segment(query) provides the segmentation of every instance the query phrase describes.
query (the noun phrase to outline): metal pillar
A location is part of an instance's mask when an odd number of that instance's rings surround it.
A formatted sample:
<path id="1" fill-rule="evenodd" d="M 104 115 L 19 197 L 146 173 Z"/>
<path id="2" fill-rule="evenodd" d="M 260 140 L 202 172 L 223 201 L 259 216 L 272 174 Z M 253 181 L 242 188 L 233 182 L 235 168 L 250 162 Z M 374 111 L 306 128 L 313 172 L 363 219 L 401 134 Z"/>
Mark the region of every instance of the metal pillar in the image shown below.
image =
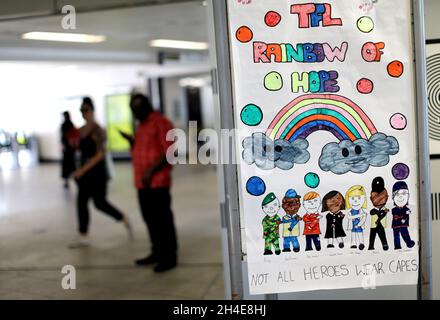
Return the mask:
<path id="1" fill-rule="evenodd" d="M 424 23 L 424 0 L 412 0 L 413 12 L 413 26 L 414 38 L 416 82 L 417 125 L 418 151 L 418 161 L 419 165 L 418 169 L 419 183 L 419 205 L 418 209 L 419 215 L 419 242 L 420 246 L 419 251 L 419 271 L 418 294 L 418 299 L 427 300 L 432 299 L 432 277 L 431 220 L 430 215 L 431 211 L 430 196 L 430 174 L 429 170 L 430 166 L 429 151 L 427 103 L 426 68 L 425 36 Z"/>

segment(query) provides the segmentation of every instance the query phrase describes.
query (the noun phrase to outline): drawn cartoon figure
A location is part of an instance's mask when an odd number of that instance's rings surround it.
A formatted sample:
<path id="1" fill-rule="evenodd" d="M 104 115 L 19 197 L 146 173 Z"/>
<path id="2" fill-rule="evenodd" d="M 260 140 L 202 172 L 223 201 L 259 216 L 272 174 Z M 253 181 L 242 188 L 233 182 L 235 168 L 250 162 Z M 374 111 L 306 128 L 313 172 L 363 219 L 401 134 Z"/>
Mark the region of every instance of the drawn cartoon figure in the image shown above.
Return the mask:
<path id="1" fill-rule="evenodd" d="M 347 229 L 351 231 L 351 249 L 357 249 L 362 250 L 365 248 L 364 241 L 364 229 L 367 217 L 367 211 L 366 213 L 367 204 L 367 200 L 366 193 L 364 187 L 358 185 L 353 186 L 347 191 L 345 201 L 346 199 L 346 208 L 349 209 L 347 216 L 348 221 L 347 225 L 349 225 Z"/>
<path id="2" fill-rule="evenodd" d="M 304 226 L 304 234 L 306 238 L 306 247 L 305 251 L 309 251 L 313 250 L 312 245 L 312 241 L 317 251 L 321 250 L 320 236 L 321 232 L 320 230 L 319 221 L 323 216 L 319 214 L 319 210 L 321 206 L 321 200 L 319 194 L 315 192 L 309 192 L 304 196 L 303 201 L 303 206 L 307 213 L 303 216 Z"/>
<path id="3" fill-rule="evenodd" d="M 401 244 L 400 237 L 401 235 L 406 244 L 409 249 L 415 246 L 415 242 L 411 240 L 410 235 L 408 230 L 409 224 L 409 215 L 412 213 L 408 207 L 409 196 L 409 192 L 407 184 L 403 181 L 399 181 L 394 184 L 392 197 L 395 205 L 392 211 L 393 220 L 392 221 L 392 225 L 394 236 L 394 244 L 395 250 L 401 249 Z"/>
<path id="4" fill-rule="evenodd" d="M 381 241 L 384 251 L 387 251 L 389 248 L 387 241 L 385 230 L 387 226 L 387 213 L 390 211 L 385 206 L 389 198 L 387 190 L 385 188 L 385 184 L 383 178 L 377 176 L 372 183 L 372 190 L 370 198 L 375 208 L 370 211 L 371 219 L 370 235 L 369 242 L 369 246 L 368 250 L 374 250 L 374 247 L 376 235 L 378 235 Z"/>
<path id="5" fill-rule="evenodd" d="M 322 212 L 328 212 L 326 216 L 326 221 L 327 221 L 325 237 L 327 240 L 327 248 L 334 248 L 334 240 L 336 239 L 339 244 L 339 248 L 344 248 L 344 244 L 343 237 L 346 237 L 343 227 L 343 220 L 345 216 L 341 210 L 345 210 L 345 203 L 343 195 L 337 191 L 332 191 L 324 196 L 323 201 Z"/>
<path id="6" fill-rule="evenodd" d="M 283 226 L 283 236 L 284 240 L 283 245 L 283 252 L 291 252 L 291 245 L 292 243 L 294 253 L 300 251 L 300 245 L 297 237 L 300 235 L 300 226 L 299 222 L 303 219 L 297 214 L 301 205 L 300 197 L 295 190 L 289 189 L 286 193 L 282 201 L 282 207 L 286 213 L 282 220 Z"/>
<path id="7" fill-rule="evenodd" d="M 282 222 L 280 217 L 278 215 L 280 208 L 280 204 L 279 200 L 274 193 L 269 193 L 263 200 L 262 205 L 262 209 L 266 216 L 262 219 L 263 231 L 263 237 L 265 242 L 265 246 L 264 255 L 272 255 L 272 245 L 275 250 L 275 254 L 279 255 L 281 253 L 279 243 L 279 226 Z"/>

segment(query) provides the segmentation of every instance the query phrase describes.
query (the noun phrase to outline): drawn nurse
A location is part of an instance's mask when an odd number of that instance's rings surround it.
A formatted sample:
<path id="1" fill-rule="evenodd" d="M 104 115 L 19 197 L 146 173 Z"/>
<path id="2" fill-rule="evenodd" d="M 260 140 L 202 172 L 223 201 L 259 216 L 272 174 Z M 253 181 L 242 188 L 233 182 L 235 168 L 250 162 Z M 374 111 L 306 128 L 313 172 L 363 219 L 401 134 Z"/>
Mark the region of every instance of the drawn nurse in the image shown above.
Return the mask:
<path id="1" fill-rule="evenodd" d="M 364 187 L 358 185 L 353 186 L 347 191 L 345 201 L 346 199 L 346 208 L 349 210 L 347 214 L 348 224 L 348 230 L 351 231 L 351 249 L 357 249 L 362 250 L 365 248 L 364 241 L 364 229 L 367 218 L 367 214 L 366 210 L 367 206 L 367 202 L 366 193 Z"/>

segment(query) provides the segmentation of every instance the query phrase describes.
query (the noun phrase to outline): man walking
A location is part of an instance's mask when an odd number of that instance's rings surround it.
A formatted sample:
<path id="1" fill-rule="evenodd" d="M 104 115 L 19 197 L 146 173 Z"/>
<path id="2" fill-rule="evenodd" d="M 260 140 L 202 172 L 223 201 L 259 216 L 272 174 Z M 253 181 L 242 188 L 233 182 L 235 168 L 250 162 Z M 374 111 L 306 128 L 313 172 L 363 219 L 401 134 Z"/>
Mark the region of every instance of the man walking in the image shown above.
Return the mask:
<path id="1" fill-rule="evenodd" d="M 152 253 L 144 259 L 135 260 L 137 265 L 145 265 L 156 264 L 154 272 L 162 272 L 174 268 L 177 264 L 177 240 L 171 204 L 171 198 L 170 191 L 172 166 L 166 162 L 166 152 L 173 142 L 166 140 L 167 132 L 173 128 L 173 124 L 159 112 L 154 111 L 148 98 L 141 94 L 136 94 L 131 98 L 130 105 L 133 115 L 139 122 L 134 139 L 121 131 L 122 136 L 130 141 L 132 148 L 132 158 L 134 171 L 135 185 L 138 191 L 138 195 L 141 211 L 149 232 L 152 245 Z"/>

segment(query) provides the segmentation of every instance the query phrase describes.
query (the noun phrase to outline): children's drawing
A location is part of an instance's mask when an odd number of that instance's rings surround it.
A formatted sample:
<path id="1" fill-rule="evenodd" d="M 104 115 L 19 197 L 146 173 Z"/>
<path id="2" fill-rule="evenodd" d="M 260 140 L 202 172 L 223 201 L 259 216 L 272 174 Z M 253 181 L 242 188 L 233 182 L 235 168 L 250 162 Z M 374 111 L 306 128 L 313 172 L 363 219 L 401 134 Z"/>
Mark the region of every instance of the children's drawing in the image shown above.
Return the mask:
<path id="1" fill-rule="evenodd" d="M 260 196 L 264 194 L 266 190 L 266 186 L 264 181 L 259 177 L 255 176 L 254 176 L 250 178 L 249 178 L 246 184 L 246 189 L 248 193 L 254 196 Z"/>
<path id="2" fill-rule="evenodd" d="M 266 133 L 271 139 L 285 139 L 291 141 L 300 138 L 304 139 L 314 132 L 321 130 L 329 131 L 339 140 L 345 140 L 368 139 L 378 132 L 376 128 L 370 119 L 363 111 L 363 110 L 352 101 L 342 96 L 336 95 L 320 94 L 303 95 L 292 101 L 279 112 L 269 126 Z"/>
<path id="3" fill-rule="evenodd" d="M 367 171 L 370 166 L 381 167 L 389 164 L 390 156 L 399 153 L 399 143 L 395 138 L 378 132 L 371 120 L 359 107 L 350 100 L 344 97 L 336 95 L 303 95 L 290 103 L 280 111 L 268 127 L 266 134 L 260 133 L 255 133 L 243 141 L 243 158 L 247 164 L 255 163 L 261 169 L 270 170 L 276 167 L 285 170 L 293 168 L 294 164 L 302 164 L 308 162 L 310 155 L 308 151 L 308 143 L 305 139 L 314 132 L 321 130 L 329 131 L 338 139 L 339 143 L 332 142 L 323 147 L 319 162 L 320 168 L 324 171 L 330 171 L 336 174 L 344 174 L 348 172 L 363 173 Z"/>
<path id="4" fill-rule="evenodd" d="M 316 173 L 310 172 L 305 175 L 304 181 L 307 186 L 313 189 L 317 188 L 318 187 L 320 183 L 320 179 L 318 175 Z"/>
<path id="5" fill-rule="evenodd" d="M 365 78 L 361 78 L 357 83 L 357 89 L 359 93 L 365 94 L 369 94 L 373 92 L 374 88 L 374 83 L 370 80 Z"/>
<path id="6" fill-rule="evenodd" d="M 276 167 L 285 170 L 293 169 L 294 164 L 304 164 L 309 160 L 310 155 L 307 149 L 309 145 L 307 140 L 301 139 L 292 142 L 280 139 L 274 141 L 269 138 L 263 133 L 256 132 L 250 137 L 245 138 L 242 143 L 244 150 L 242 154 L 243 160 L 250 165 L 255 163 L 258 168 L 265 170 L 270 170 Z"/>
<path id="7" fill-rule="evenodd" d="M 306 240 L 306 247 L 305 251 L 313 251 L 312 242 L 315 247 L 316 251 L 320 251 L 321 249 L 320 236 L 321 232 L 320 230 L 319 221 L 322 217 L 319 212 L 321 205 L 321 200 L 319 194 L 315 192 L 309 192 L 304 196 L 303 201 L 303 206 L 307 213 L 303 216 L 304 226 L 304 233 Z"/>
<path id="8" fill-rule="evenodd" d="M 333 142 L 328 144 L 323 148 L 319 163 L 320 168 L 324 171 L 330 171 L 336 174 L 344 174 L 350 171 L 354 173 L 363 173 L 367 171 L 370 166 L 379 167 L 386 166 L 390 161 L 390 155 L 394 155 L 398 153 L 399 149 L 398 141 L 394 137 L 388 136 L 382 133 L 377 133 L 368 140 L 360 139 L 353 142 L 349 140 L 344 140 L 338 143 Z"/>
<path id="9" fill-rule="evenodd" d="M 261 109 L 261 108 L 254 104 L 248 104 L 243 108 L 241 112 L 240 117 L 243 123 L 249 126 L 256 126 L 260 124 L 263 119 L 263 113 Z"/>
<path id="10" fill-rule="evenodd" d="M 390 63 L 387 68 L 388 72 L 388 73 L 391 77 L 398 78 L 403 75 L 404 70 L 404 66 L 402 62 L 398 61 L 394 61 Z"/>
<path id="11" fill-rule="evenodd" d="M 415 242 L 411 238 L 408 230 L 411 211 L 408 207 L 409 197 L 409 192 L 407 184 L 403 181 L 399 181 L 394 184 L 393 189 L 393 193 L 392 197 L 395 205 L 392 211 L 393 221 L 392 219 L 392 224 L 394 239 L 394 246 L 395 250 L 401 249 L 401 242 L 400 237 L 402 237 L 407 247 L 411 248 L 415 246 Z"/>
<path id="12" fill-rule="evenodd" d="M 281 253 L 279 243 L 279 226 L 282 222 L 281 218 L 277 215 L 280 209 L 280 204 L 279 200 L 274 193 L 270 193 L 262 200 L 262 209 L 265 215 L 262 221 L 263 228 L 264 250 L 264 255 L 273 255 L 272 247 L 274 250 L 276 255 L 279 255 Z"/>
<path id="13" fill-rule="evenodd" d="M 343 221 L 345 214 L 341 211 L 345 209 L 345 203 L 343 195 L 337 191 L 331 191 L 325 195 L 322 201 L 322 213 L 327 212 L 326 217 L 327 224 L 326 227 L 326 232 L 324 237 L 327 239 L 327 248 L 334 248 L 334 242 L 335 238 L 338 243 L 339 248 L 344 248 L 344 243 L 343 239 L 346 235 L 343 228 Z"/>
<path id="14" fill-rule="evenodd" d="M 249 27 L 245 26 L 242 26 L 236 30 L 236 37 L 239 42 L 244 43 L 250 42 L 253 38 L 253 33 L 251 29 Z"/>
<path id="15" fill-rule="evenodd" d="M 395 113 L 390 119 L 390 124 L 393 129 L 398 130 L 404 130 L 407 126 L 407 120 L 405 116 L 403 114 L 399 113 Z"/>
<path id="16" fill-rule="evenodd" d="M 387 241 L 385 230 L 387 226 L 387 213 L 390 211 L 385 206 L 388 200 L 388 193 L 385 187 L 385 183 L 382 177 L 375 177 L 372 183 L 372 190 L 370 198 L 374 208 L 370 211 L 371 219 L 370 233 L 369 244 L 368 250 L 375 250 L 375 243 L 376 235 L 378 235 L 382 244 L 383 250 L 387 251 L 389 248 Z"/>
<path id="17" fill-rule="evenodd" d="M 392 173 L 393 177 L 397 180 L 404 180 L 408 178 L 410 173 L 410 171 L 409 167 L 405 164 L 401 163 L 398 163 L 394 165 L 392 169 Z"/>
<path id="18" fill-rule="evenodd" d="M 272 11 L 270 11 L 265 15 L 265 19 L 264 19 L 267 26 L 272 27 L 273 27 L 277 26 L 280 22 L 282 18 L 280 14 L 278 12 Z"/>
<path id="19" fill-rule="evenodd" d="M 301 206 L 301 196 L 293 189 L 289 189 L 286 193 L 282 201 L 282 207 L 286 213 L 282 220 L 283 228 L 283 252 L 291 252 L 291 245 L 294 252 L 300 252 L 300 245 L 298 239 L 300 232 L 300 221 L 303 219 L 297 214 Z"/>
<path id="20" fill-rule="evenodd" d="M 347 222 L 348 227 L 347 230 L 351 231 L 351 249 L 356 249 L 363 250 L 365 247 L 364 242 L 364 231 L 365 225 L 367 218 L 367 199 L 366 195 L 365 188 L 359 185 L 352 186 L 347 192 L 345 197 L 346 205 L 346 209 L 348 209 L 347 217 L 348 223 Z"/>
<path id="21" fill-rule="evenodd" d="M 370 33 L 374 28 L 374 24 L 373 20 L 369 17 L 368 16 L 364 16 L 360 18 L 359 18 L 357 22 L 357 26 L 360 31 L 364 33 Z"/>

